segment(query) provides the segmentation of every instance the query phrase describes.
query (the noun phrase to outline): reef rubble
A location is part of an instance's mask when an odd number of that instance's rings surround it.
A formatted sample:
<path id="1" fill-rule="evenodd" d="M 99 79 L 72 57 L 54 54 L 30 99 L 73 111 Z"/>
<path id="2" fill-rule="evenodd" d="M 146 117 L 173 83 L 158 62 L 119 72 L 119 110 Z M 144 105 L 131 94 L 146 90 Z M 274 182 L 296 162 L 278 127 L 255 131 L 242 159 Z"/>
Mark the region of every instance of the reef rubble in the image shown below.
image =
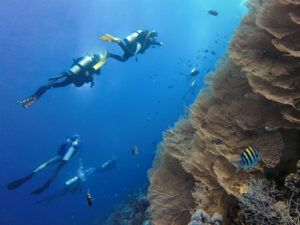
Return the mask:
<path id="1" fill-rule="evenodd" d="M 243 18 L 230 43 L 226 62 L 214 73 L 209 74 L 206 79 L 206 86 L 200 93 L 191 108 L 188 117 L 177 122 L 173 128 L 163 134 L 163 143 L 159 146 L 152 170 L 149 173 L 150 184 L 148 196 L 151 204 L 151 214 L 154 224 L 161 225 L 185 225 L 190 222 L 193 212 L 203 208 L 210 217 L 216 212 L 224 218 L 224 224 L 235 224 L 234 217 L 238 215 L 239 206 L 238 201 L 250 180 L 267 178 L 278 185 L 283 187 L 285 178 L 289 173 L 295 171 L 296 163 L 299 158 L 300 134 L 300 2 L 295 0 L 250 0 L 247 4 L 249 11 Z M 236 173 L 236 166 L 232 163 L 249 145 L 259 149 L 262 159 L 258 165 L 246 172 Z"/>

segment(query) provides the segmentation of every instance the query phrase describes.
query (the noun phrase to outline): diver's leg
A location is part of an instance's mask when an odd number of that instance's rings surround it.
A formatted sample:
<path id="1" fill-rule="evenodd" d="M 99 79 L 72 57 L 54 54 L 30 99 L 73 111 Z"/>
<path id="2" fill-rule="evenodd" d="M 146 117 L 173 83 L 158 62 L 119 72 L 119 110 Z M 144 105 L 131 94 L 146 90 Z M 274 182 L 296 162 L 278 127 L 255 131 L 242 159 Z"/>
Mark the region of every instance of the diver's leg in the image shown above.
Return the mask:
<path id="1" fill-rule="evenodd" d="M 72 78 L 69 77 L 64 80 L 65 81 L 59 82 L 51 83 L 47 85 L 45 85 L 39 88 L 31 97 L 31 98 L 35 98 L 36 100 L 40 98 L 47 90 L 54 88 L 63 87 L 68 85 L 72 83 L 73 83 L 73 82 Z"/>
<path id="2" fill-rule="evenodd" d="M 21 104 L 26 108 L 27 108 L 34 103 L 49 89 L 48 85 L 43 85 L 45 86 L 42 86 L 32 95 L 20 101 L 17 101 L 17 103 Z"/>
<path id="3" fill-rule="evenodd" d="M 35 203 L 41 203 L 46 202 L 48 204 L 53 200 L 57 198 L 61 197 L 68 193 L 68 187 L 66 187 L 59 192 L 55 194 L 51 195 L 44 199 L 37 202 Z"/>
<path id="4" fill-rule="evenodd" d="M 53 164 L 57 162 L 62 158 L 58 157 L 54 157 L 45 163 L 41 165 L 31 173 L 28 175 L 20 179 L 14 181 L 8 184 L 7 187 L 8 190 L 13 190 L 19 187 L 23 184 L 28 181 L 38 172 L 47 166 Z"/>
<path id="5" fill-rule="evenodd" d="M 59 156 L 55 156 L 57 157 L 54 157 L 41 165 L 36 169 L 32 172 L 35 173 L 37 173 L 41 170 L 48 166 L 56 163 L 60 161 L 61 159 L 61 157 Z"/>
<path id="6" fill-rule="evenodd" d="M 44 190 L 48 188 L 51 183 L 56 177 L 58 175 L 60 170 L 64 167 L 67 162 L 68 161 L 61 160 L 61 157 L 60 159 L 60 164 L 59 164 L 51 178 L 40 188 L 36 190 L 31 193 L 33 195 L 41 194 Z"/>
<path id="7" fill-rule="evenodd" d="M 122 62 L 124 62 L 125 61 L 122 56 L 116 55 L 117 54 L 108 53 L 108 57 L 110 57 Z"/>
<path id="8" fill-rule="evenodd" d="M 73 77 L 70 76 L 61 82 L 52 82 L 46 85 L 42 86 L 32 95 L 31 96 L 20 101 L 17 102 L 21 104 L 26 108 L 27 108 L 34 103 L 48 90 L 54 88 L 63 87 L 68 85 L 72 83 L 73 83 Z M 65 74 L 64 76 L 66 76 Z"/>
<path id="9" fill-rule="evenodd" d="M 61 82 L 57 82 L 49 85 L 49 89 L 55 88 L 64 87 L 68 85 L 73 83 L 74 81 L 73 82 L 73 78 L 74 77 L 70 76 L 68 77 L 64 80 Z"/>
<path id="10" fill-rule="evenodd" d="M 122 41 L 119 43 L 118 44 L 122 49 L 124 52 L 124 53 L 129 52 L 129 48 L 125 45 L 123 41 Z"/>

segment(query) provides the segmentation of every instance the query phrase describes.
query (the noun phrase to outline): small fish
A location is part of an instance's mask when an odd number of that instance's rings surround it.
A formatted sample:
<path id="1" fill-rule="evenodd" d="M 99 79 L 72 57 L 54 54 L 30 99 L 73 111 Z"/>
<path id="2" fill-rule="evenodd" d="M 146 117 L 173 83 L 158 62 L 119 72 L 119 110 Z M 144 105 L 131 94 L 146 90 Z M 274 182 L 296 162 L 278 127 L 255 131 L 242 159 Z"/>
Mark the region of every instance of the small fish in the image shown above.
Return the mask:
<path id="1" fill-rule="evenodd" d="M 199 70 L 198 70 L 195 68 L 193 68 L 190 73 L 191 76 L 196 76 L 200 73 Z"/>
<path id="2" fill-rule="evenodd" d="M 238 164 L 237 172 L 239 172 L 243 167 L 246 172 L 249 168 L 250 168 L 254 166 L 260 161 L 261 157 L 257 149 L 251 147 L 247 147 L 244 152 L 241 154 L 240 159 L 241 160 L 235 161 L 233 162 L 237 164 Z M 245 169 L 244 167 L 245 165 Z"/>
<path id="3" fill-rule="evenodd" d="M 167 87 L 170 88 L 171 88 L 175 85 L 172 84 Z"/>
<path id="4" fill-rule="evenodd" d="M 211 53 L 214 55 L 216 55 L 215 51 L 211 50 Z"/>
<path id="5" fill-rule="evenodd" d="M 92 197 L 89 191 L 88 191 L 86 196 L 87 198 L 87 202 L 90 207 L 92 207 L 93 203 L 92 201 Z"/>
<path id="6" fill-rule="evenodd" d="M 134 146 L 131 151 L 132 155 L 134 155 L 138 154 L 138 146 Z"/>
<path id="7" fill-rule="evenodd" d="M 218 12 L 215 10 L 212 9 L 208 11 L 209 14 L 214 16 L 218 16 Z"/>
<path id="8" fill-rule="evenodd" d="M 192 87 L 195 86 L 196 81 L 194 80 L 193 80 L 190 86 Z"/>

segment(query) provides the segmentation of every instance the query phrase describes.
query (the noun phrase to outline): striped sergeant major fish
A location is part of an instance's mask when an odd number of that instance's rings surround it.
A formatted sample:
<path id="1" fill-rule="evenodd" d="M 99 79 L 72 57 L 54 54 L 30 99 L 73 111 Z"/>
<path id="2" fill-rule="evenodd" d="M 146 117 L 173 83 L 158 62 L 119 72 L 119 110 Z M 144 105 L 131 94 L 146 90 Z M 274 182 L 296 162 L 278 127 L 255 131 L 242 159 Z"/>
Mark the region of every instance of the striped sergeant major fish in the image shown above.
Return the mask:
<path id="1" fill-rule="evenodd" d="M 233 162 L 237 164 L 238 164 L 237 172 L 239 172 L 243 167 L 246 172 L 249 168 L 250 168 L 256 165 L 261 159 L 261 157 L 257 149 L 251 147 L 247 147 L 243 153 L 241 154 L 240 159 L 241 160 L 235 161 Z"/>

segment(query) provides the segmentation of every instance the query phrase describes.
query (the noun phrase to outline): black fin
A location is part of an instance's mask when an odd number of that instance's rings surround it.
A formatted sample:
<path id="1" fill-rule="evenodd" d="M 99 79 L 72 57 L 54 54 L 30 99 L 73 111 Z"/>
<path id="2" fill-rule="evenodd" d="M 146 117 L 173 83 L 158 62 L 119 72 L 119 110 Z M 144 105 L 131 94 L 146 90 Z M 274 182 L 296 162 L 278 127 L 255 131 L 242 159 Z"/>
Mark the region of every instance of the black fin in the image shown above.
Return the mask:
<path id="1" fill-rule="evenodd" d="M 38 195 L 42 193 L 43 191 L 47 189 L 52 181 L 53 180 L 50 180 L 48 181 L 40 188 L 32 192 L 31 191 L 31 195 Z"/>
<path id="2" fill-rule="evenodd" d="M 7 187 L 8 190 L 13 190 L 19 187 L 23 184 L 31 179 L 34 174 L 34 173 L 31 174 L 25 177 L 14 181 L 8 184 Z"/>

